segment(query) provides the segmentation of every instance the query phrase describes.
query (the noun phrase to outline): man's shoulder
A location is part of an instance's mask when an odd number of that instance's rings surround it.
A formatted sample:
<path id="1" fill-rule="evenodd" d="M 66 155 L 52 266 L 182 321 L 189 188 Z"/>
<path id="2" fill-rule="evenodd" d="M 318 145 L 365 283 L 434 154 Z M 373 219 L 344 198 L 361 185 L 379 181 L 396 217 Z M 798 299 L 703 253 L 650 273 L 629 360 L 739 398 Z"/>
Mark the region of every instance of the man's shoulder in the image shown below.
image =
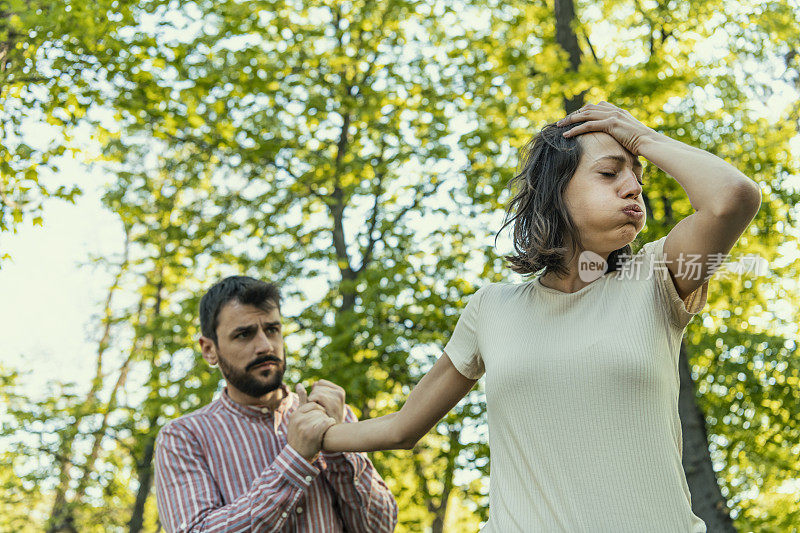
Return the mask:
<path id="1" fill-rule="evenodd" d="M 173 434 L 190 434 L 197 435 L 202 434 L 205 428 L 211 423 L 222 406 L 219 397 L 209 403 L 195 410 L 168 421 L 161 429 L 159 435 Z"/>

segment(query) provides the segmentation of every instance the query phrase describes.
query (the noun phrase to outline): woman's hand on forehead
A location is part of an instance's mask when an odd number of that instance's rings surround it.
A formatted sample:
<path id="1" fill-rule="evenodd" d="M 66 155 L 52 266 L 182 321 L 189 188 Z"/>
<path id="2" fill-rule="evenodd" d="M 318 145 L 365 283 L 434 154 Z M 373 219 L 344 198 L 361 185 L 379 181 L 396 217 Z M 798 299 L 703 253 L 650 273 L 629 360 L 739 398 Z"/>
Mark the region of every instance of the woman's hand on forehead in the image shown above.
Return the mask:
<path id="1" fill-rule="evenodd" d="M 557 126 L 562 127 L 577 123 L 578 125 L 563 133 L 563 136 L 568 138 L 585 133 L 594 132 L 602 132 L 611 135 L 626 149 L 636 156 L 640 156 L 640 147 L 643 141 L 657 134 L 654 130 L 646 126 L 634 118 L 630 113 L 607 102 L 603 101 L 598 104 L 587 104 L 556 123 Z"/>

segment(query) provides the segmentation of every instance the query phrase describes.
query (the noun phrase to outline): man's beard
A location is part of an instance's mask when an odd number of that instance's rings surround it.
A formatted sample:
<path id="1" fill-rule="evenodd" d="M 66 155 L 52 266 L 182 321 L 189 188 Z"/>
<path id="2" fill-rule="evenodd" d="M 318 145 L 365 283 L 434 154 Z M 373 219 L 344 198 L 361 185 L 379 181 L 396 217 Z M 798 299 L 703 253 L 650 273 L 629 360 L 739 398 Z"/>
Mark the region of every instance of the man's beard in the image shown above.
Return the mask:
<path id="1" fill-rule="evenodd" d="M 217 348 L 218 361 L 220 369 L 228 384 L 245 394 L 255 398 L 259 398 L 277 389 L 282 385 L 282 381 L 285 370 L 285 363 L 276 357 L 272 356 L 268 356 L 259 358 L 250 363 L 244 371 L 235 368 L 228 364 L 227 360 L 223 358 Z M 271 361 L 276 363 L 277 367 L 271 370 L 269 376 L 266 381 L 258 378 L 249 372 L 251 368 L 267 361 Z"/>

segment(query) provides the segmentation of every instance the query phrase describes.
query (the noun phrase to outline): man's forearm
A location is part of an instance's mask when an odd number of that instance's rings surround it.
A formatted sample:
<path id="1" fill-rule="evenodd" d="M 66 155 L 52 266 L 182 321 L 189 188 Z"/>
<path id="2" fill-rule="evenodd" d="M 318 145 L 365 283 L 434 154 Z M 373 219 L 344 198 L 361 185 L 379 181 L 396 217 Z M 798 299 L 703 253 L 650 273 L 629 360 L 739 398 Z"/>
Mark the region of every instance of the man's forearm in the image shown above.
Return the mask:
<path id="1" fill-rule="evenodd" d="M 191 452 L 175 449 L 162 452 L 170 462 L 160 461 L 165 466 L 158 474 L 157 492 L 159 513 L 166 530 L 171 533 L 205 532 L 210 533 L 230 533 L 255 531 L 282 527 L 299 501 L 298 493 L 305 491 L 319 474 L 319 469 L 315 465 L 310 465 L 295 451 L 287 445 L 275 459 L 254 481 L 247 493 L 226 505 L 221 505 L 217 491 L 213 489 L 215 483 L 204 475 L 202 470 L 187 471 L 188 462 L 184 461 L 182 467 L 174 473 L 169 465 L 181 463 L 182 456 L 191 458 Z"/>
<path id="2" fill-rule="evenodd" d="M 398 508 L 394 497 L 369 460 L 364 454 L 352 452 L 340 453 L 330 453 L 324 452 L 322 456 L 326 463 L 323 473 L 333 487 L 339 506 L 342 518 L 347 525 L 347 530 L 356 533 L 392 533 L 397 523 Z"/>

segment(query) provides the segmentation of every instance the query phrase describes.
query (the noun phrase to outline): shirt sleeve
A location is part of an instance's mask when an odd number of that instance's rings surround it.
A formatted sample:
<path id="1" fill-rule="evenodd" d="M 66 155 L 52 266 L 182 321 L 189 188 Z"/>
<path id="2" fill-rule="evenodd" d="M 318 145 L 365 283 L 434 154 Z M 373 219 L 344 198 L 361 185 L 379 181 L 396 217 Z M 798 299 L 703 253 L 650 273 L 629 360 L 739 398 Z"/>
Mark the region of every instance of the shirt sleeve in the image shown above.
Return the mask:
<path id="1" fill-rule="evenodd" d="M 285 446 L 270 465 L 255 479 L 247 493 L 226 505 L 222 501 L 219 490 L 203 454 L 201 443 L 189 427 L 170 423 L 161 430 L 157 438 L 155 454 L 156 494 L 159 517 L 167 532 L 228 532 L 273 531 L 282 528 L 301 497 L 319 473 L 319 469 L 310 463 L 291 447 Z"/>
<path id="2" fill-rule="evenodd" d="M 485 286 L 472 295 L 458 320 L 452 335 L 445 347 L 444 351 L 458 371 L 469 379 L 478 379 L 485 373 L 484 363 L 479 348 L 477 333 L 478 329 L 480 305 L 485 292 Z"/>
<path id="3" fill-rule="evenodd" d="M 677 328 L 681 329 L 685 328 L 694 316 L 701 311 L 707 302 L 708 285 L 709 279 L 705 280 L 703 284 L 682 300 L 678 293 L 664 257 L 663 248 L 666 236 L 646 244 L 641 249 L 649 256 L 652 273 L 648 272 L 655 280 L 658 294 L 661 300 L 661 304 L 665 307 L 671 323 Z M 673 265 L 676 269 L 679 265 Z"/>
<path id="4" fill-rule="evenodd" d="M 333 488 L 343 522 L 347 525 L 347 531 L 359 533 L 379 532 L 392 533 L 396 527 L 398 514 L 398 506 L 390 490 L 382 479 L 365 453 L 361 452 L 321 452 L 321 457 L 325 464 L 322 474 Z M 345 405 L 345 423 L 354 423 L 359 421 L 350 407 Z"/>

